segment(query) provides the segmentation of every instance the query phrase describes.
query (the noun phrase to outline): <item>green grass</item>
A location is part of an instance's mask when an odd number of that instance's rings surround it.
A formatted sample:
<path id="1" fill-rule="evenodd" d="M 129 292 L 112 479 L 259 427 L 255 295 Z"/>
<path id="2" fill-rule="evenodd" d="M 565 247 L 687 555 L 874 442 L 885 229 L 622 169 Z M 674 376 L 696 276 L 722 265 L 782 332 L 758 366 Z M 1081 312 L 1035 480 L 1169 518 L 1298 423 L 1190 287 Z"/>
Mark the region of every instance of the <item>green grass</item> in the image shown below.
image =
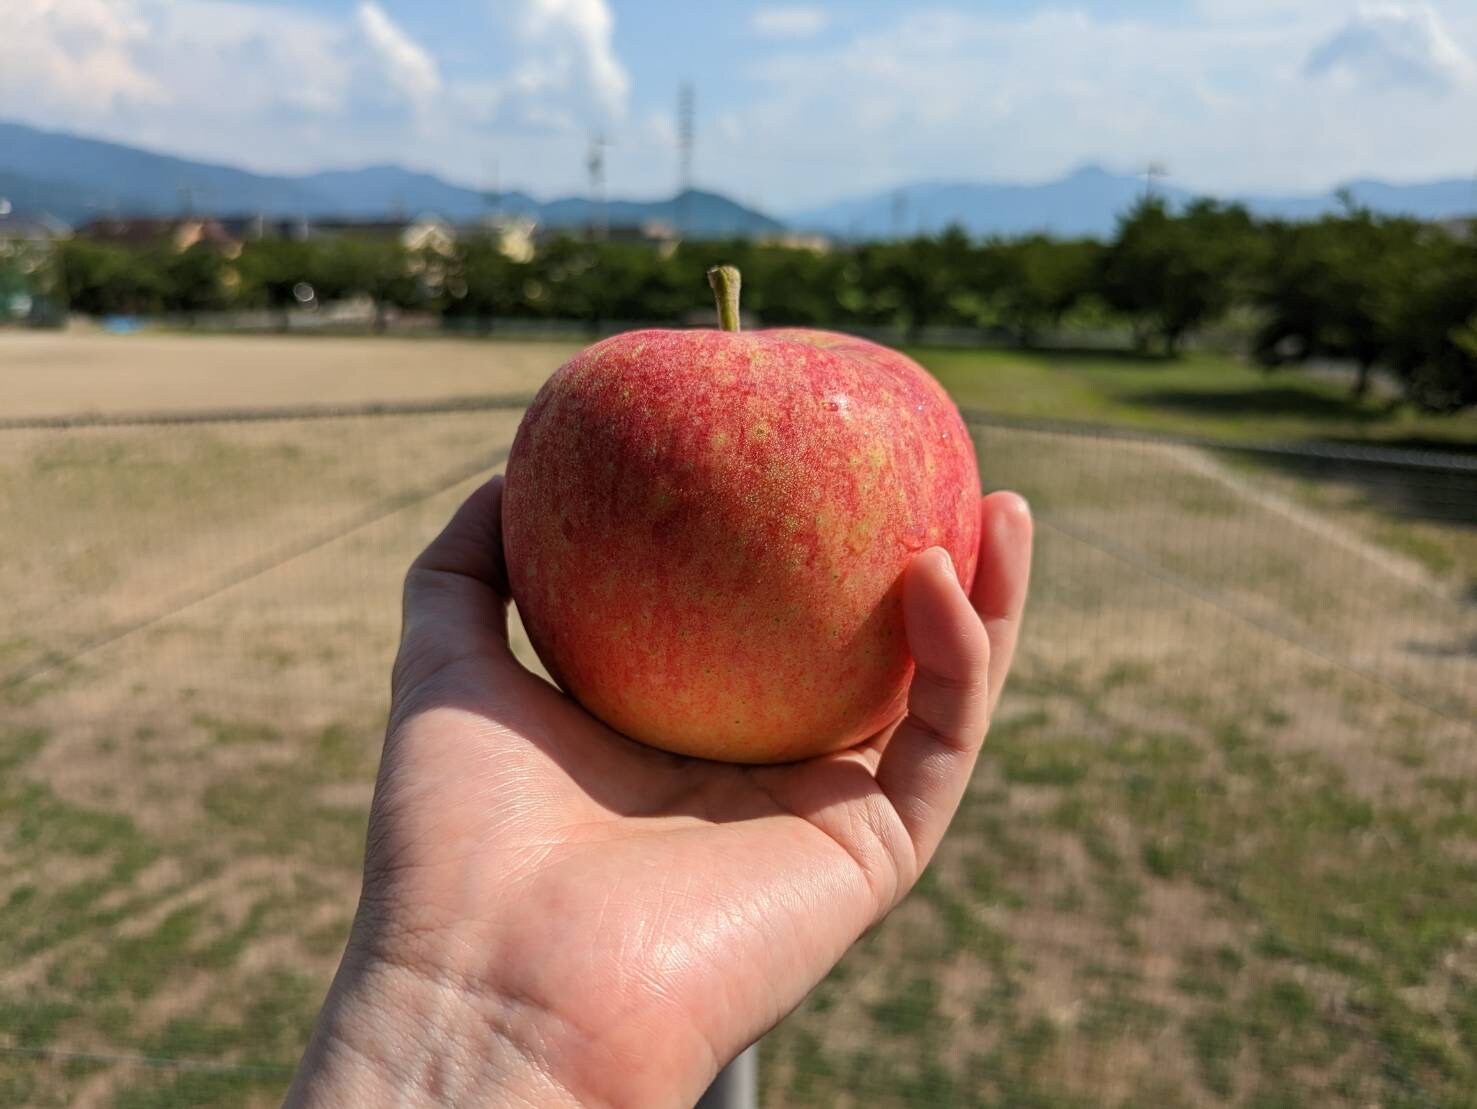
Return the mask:
<path id="1" fill-rule="evenodd" d="M 1467 413 L 1450 417 L 1421 414 L 1383 399 L 1354 399 L 1345 387 L 1290 370 L 1271 374 L 1222 354 L 1197 353 L 1170 360 L 1113 354 L 923 348 L 911 351 L 946 387 L 960 405 L 1004 416 L 1096 423 L 1220 439 L 1252 441 L 1330 439 L 1477 449 L 1477 414 Z"/>
<path id="2" fill-rule="evenodd" d="M 1435 1004 L 1414 995 L 1447 981 L 1452 958 L 1477 930 L 1477 864 L 1468 849 L 1477 839 L 1468 783 L 1449 775 L 1417 774 L 1414 794 L 1364 797 L 1325 755 L 1277 747 L 1273 729 L 1296 726 L 1278 712 L 1224 717 L 1195 700 L 1182 728 L 1146 729 L 1115 717 L 1104 694 L 1125 680 L 1110 668 L 1097 686 L 1066 670 L 1036 680 L 1076 706 L 1083 731 L 1059 727 L 1064 712 L 1036 712 L 1002 722 L 989 739 L 980 776 L 940 857 L 914 895 L 929 911 L 865 939 L 842 966 L 894 968 L 887 988 L 856 1012 L 844 986 L 827 986 L 767 1042 L 790 1058 L 788 1093 L 795 1104 L 828 1104 L 844 1091 L 865 1104 L 1067 1105 L 1358 1104 L 1464 1107 L 1477 1083 L 1477 1007 L 1471 979 L 1454 978 Z M 1047 908 L 1063 914 L 1075 1007 L 1064 1025 L 1029 1004 L 1032 963 L 1057 942 L 1021 928 Z M 1211 941 L 1189 924 L 1181 947 L 1162 950 L 1148 896 L 1156 888 L 1180 890 L 1236 942 Z M 972 975 L 973 1021 L 959 1025 L 946 1015 L 944 976 Z M 864 1069 L 828 1028 L 850 1019 L 872 1028 L 874 1057 Z M 1122 1075 L 1119 1068 L 1146 1042 L 1181 1066 Z M 1149 954 L 1174 960 L 1168 982 L 1150 983 L 1143 968 Z M 1068 841 L 1088 868 L 1077 877 L 1064 865 Z M 1129 1086 L 1109 1099 L 1099 1092 L 1114 1075 Z M 1402 766 L 1399 749 L 1378 756 Z"/>

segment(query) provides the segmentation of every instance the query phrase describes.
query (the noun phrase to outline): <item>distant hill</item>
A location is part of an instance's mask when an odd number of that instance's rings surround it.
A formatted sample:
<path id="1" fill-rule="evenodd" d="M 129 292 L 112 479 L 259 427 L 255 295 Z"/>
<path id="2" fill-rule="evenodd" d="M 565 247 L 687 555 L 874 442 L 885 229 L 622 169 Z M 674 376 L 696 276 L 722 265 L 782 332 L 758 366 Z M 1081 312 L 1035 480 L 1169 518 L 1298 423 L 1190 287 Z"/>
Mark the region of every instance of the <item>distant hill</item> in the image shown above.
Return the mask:
<path id="1" fill-rule="evenodd" d="M 494 211 L 533 216 L 548 227 L 588 226 L 596 214 L 587 198 L 567 198 L 541 202 L 521 191 L 492 195 L 444 181 L 433 175 L 390 164 L 296 176 L 276 176 L 174 157 L 120 144 L 0 122 L 0 191 L 20 213 L 45 211 L 74 223 L 102 214 L 159 215 L 178 213 L 188 197 L 197 210 L 221 214 L 356 218 L 432 212 L 453 221 L 473 221 Z M 674 222 L 685 213 L 692 234 L 710 237 L 759 235 L 784 229 L 778 221 L 717 194 L 693 191 L 686 196 L 650 201 L 611 200 L 606 217 L 615 224 L 660 219 Z"/>
<path id="2" fill-rule="evenodd" d="M 1144 195 L 1145 181 L 1140 177 L 1112 173 L 1098 167 L 1086 167 L 1055 181 L 1031 185 L 988 183 L 919 183 L 790 213 L 786 221 L 793 227 L 847 237 L 889 237 L 897 233 L 938 232 L 954 222 L 976 235 L 1015 235 L 1040 231 L 1062 236 L 1111 236 L 1118 217 Z M 1435 219 L 1472 214 L 1477 208 L 1477 190 L 1471 180 L 1461 179 L 1400 186 L 1366 179 L 1345 185 L 1355 201 L 1379 212 Z M 1262 216 L 1295 219 L 1315 218 L 1340 207 L 1336 190 L 1320 195 L 1229 195 Z M 1154 190 L 1175 205 L 1181 205 L 1201 193 L 1161 183 Z"/>
<path id="3" fill-rule="evenodd" d="M 491 195 L 393 164 L 292 176 L 276 176 L 179 158 L 124 145 L 0 122 L 0 193 L 21 213 L 48 212 L 74 223 L 99 214 L 165 215 L 179 212 L 187 195 L 198 211 L 294 217 L 378 218 L 431 211 L 455 222 L 473 221 L 494 211 L 533 216 L 547 227 L 584 227 L 595 219 L 592 203 L 582 196 L 542 201 L 518 191 Z M 898 233 L 936 232 L 956 222 L 975 235 L 1012 235 L 1040 231 L 1062 236 L 1109 236 L 1119 216 L 1144 194 L 1143 179 L 1087 166 L 1060 179 L 1040 184 L 924 182 L 793 212 L 783 222 L 710 191 L 650 201 L 611 200 L 605 217 L 615 224 L 658 219 L 676 224 L 684 214 L 692 234 L 702 237 L 757 236 L 792 228 L 844 237 L 886 238 Z M 1401 185 L 1361 179 L 1345 186 L 1356 201 L 1380 212 L 1438 219 L 1477 213 L 1477 187 L 1468 179 Z M 1332 192 L 1320 195 L 1250 195 L 1238 197 L 1259 215 L 1301 219 L 1337 209 L 1339 201 Z M 1197 193 L 1160 183 L 1155 190 L 1178 206 Z"/>

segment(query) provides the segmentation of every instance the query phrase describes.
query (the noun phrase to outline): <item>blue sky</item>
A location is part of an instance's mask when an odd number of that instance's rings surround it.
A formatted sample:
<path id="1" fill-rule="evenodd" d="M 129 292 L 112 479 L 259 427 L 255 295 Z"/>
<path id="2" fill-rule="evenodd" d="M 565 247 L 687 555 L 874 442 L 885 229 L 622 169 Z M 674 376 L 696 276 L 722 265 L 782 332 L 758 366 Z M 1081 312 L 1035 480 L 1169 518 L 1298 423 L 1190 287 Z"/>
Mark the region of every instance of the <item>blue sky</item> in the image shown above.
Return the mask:
<path id="1" fill-rule="evenodd" d="M 1128 0 L 924 2 L 699 3 L 650 0 L 0 0 L 0 116 L 276 172 L 396 161 L 462 182 L 521 187 L 543 196 L 581 191 L 590 134 L 606 134 L 610 192 L 646 196 L 669 193 L 676 183 L 675 108 L 678 84 L 692 81 L 698 104 L 697 181 L 778 211 L 918 180 L 1043 180 L 1091 162 L 1126 171 L 1160 160 L 1183 185 L 1214 191 L 1315 191 L 1357 175 L 1407 180 L 1477 173 L 1477 4 L 1470 0 Z"/>

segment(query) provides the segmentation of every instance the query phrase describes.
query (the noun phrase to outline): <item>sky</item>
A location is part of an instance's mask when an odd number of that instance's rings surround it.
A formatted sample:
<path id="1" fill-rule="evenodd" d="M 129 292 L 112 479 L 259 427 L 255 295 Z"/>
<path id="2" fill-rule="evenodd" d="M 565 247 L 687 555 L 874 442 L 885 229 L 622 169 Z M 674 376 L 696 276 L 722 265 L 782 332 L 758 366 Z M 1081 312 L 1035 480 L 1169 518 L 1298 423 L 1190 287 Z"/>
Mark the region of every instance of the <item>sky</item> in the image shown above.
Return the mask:
<path id="1" fill-rule="evenodd" d="M 679 178 L 676 116 L 678 87 L 691 81 L 696 103 L 695 182 L 777 213 L 919 181 L 1042 181 L 1090 163 L 1129 172 L 1163 162 L 1173 182 L 1207 192 L 1317 192 L 1358 176 L 1402 182 L 1477 174 L 1477 3 L 1472 0 L 1141 0 L 755 3 L 636 0 L 0 0 L 0 117 L 275 173 L 395 162 L 478 187 L 522 188 L 542 197 L 585 192 L 590 137 L 603 134 L 610 195 L 670 196 Z"/>

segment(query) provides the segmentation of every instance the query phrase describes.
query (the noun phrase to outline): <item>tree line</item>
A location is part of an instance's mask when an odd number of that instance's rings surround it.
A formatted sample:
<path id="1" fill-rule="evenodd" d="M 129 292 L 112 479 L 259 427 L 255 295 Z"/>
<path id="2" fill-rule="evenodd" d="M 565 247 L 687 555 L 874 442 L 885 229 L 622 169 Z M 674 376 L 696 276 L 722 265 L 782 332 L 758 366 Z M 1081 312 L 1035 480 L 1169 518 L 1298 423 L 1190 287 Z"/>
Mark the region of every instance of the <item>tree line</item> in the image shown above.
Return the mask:
<path id="1" fill-rule="evenodd" d="M 1364 393 L 1376 368 L 1390 372 L 1413 405 L 1446 412 L 1477 403 L 1477 235 L 1460 236 L 1414 220 L 1379 216 L 1352 206 L 1313 222 L 1259 221 L 1240 206 L 1202 200 L 1177 211 L 1150 197 L 1124 217 L 1110 242 L 1033 237 L 979 241 L 954 228 L 935 236 L 844 246 L 825 252 L 740 241 L 685 243 L 666 253 L 641 245 L 554 238 L 526 262 L 507 258 L 491 236 L 463 236 L 450 256 L 410 254 L 392 240 L 250 241 L 234 260 L 209 247 L 131 250 L 74 239 L 58 247 L 55 283 L 69 308 L 86 313 L 195 313 L 241 308 L 288 309 L 359 295 L 375 303 L 380 321 L 390 308 L 429 311 L 461 326 L 489 327 L 494 319 L 567 319 L 598 327 L 609 321 L 684 321 L 706 305 L 705 269 L 717 259 L 734 263 L 744 272 L 744 308 L 768 325 L 899 328 L 916 340 L 930 327 L 970 328 L 1028 347 L 1065 332 L 1112 329 L 1142 352 L 1174 356 L 1190 336 L 1212 325 L 1232 325 L 1255 358 L 1269 368 L 1331 359 L 1357 367 L 1354 389 Z"/>

